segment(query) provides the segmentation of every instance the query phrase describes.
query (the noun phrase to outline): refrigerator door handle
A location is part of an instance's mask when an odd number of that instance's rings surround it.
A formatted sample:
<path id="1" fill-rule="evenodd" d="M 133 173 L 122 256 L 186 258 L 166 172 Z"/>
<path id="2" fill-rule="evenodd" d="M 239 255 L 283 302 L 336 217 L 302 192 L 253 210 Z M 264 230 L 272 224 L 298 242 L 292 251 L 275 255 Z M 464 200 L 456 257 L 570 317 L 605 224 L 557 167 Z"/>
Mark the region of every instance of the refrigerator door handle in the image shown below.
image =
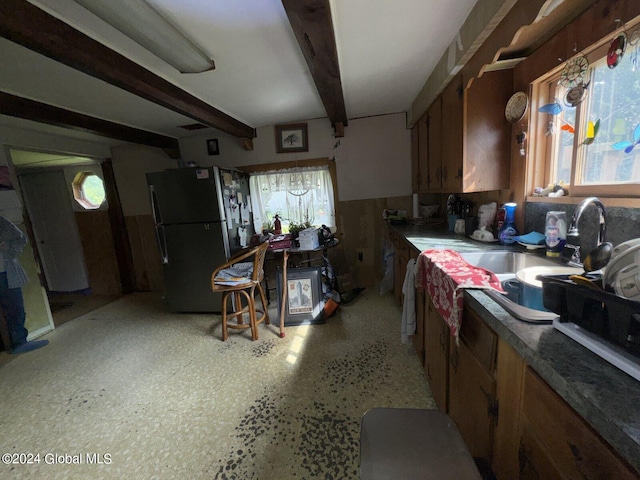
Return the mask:
<path id="1" fill-rule="evenodd" d="M 150 197 L 154 222 L 156 225 L 163 224 L 161 214 L 158 203 L 155 190 L 154 185 L 149 185 Z"/>
<path id="2" fill-rule="evenodd" d="M 164 264 L 169 264 L 169 259 L 168 255 L 167 248 L 166 236 L 164 228 L 162 225 L 156 225 L 155 228 L 156 233 L 156 237 L 160 251 L 162 262 Z"/>

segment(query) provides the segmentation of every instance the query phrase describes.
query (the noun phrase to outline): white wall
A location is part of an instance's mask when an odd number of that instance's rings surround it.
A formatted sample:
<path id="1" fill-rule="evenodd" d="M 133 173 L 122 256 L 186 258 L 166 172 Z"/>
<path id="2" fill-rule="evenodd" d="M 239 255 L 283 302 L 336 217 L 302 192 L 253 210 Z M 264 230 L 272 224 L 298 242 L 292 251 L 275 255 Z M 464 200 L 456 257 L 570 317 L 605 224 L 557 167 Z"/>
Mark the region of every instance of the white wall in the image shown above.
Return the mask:
<path id="1" fill-rule="evenodd" d="M 411 132 L 406 128 L 404 113 L 350 120 L 344 137 L 339 140 L 341 144 L 337 151 L 337 170 L 339 189 L 340 201 L 368 199 L 411 195 Z"/>
<path id="2" fill-rule="evenodd" d="M 254 151 L 243 151 L 240 139 L 218 132 L 199 133 L 193 136 L 180 139 L 179 144 L 183 162 L 193 161 L 200 166 L 207 166 L 236 167 L 249 165 L 293 161 L 299 159 L 324 158 L 333 157 L 332 148 L 334 143 L 333 130 L 328 119 L 307 120 L 309 152 L 276 154 L 275 139 L 275 131 L 273 126 L 262 127 L 257 129 L 257 137 L 253 139 Z M 211 138 L 218 138 L 220 155 L 208 156 L 207 151 L 206 140 Z"/>
<path id="3" fill-rule="evenodd" d="M 316 158 L 336 158 L 338 182 L 338 195 L 340 201 L 411 195 L 411 156 L 410 131 L 406 127 L 405 113 L 350 120 L 343 138 L 335 139 L 329 120 L 325 118 L 307 121 L 309 136 L 309 152 L 277 154 L 275 146 L 275 132 L 273 126 L 258 128 L 253 151 L 243 151 L 239 139 L 220 133 L 201 133 L 180 139 L 180 151 L 184 162 L 193 161 L 200 166 L 236 167 L 257 164 L 264 164 Z M 206 140 L 210 138 L 218 138 L 220 155 L 212 156 L 207 155 Z M 334 145 L 339 139 L 341 145 L 334 151 Z"/>
<path id="4" fill-rule="evenodd" d="M 235 167 L 256 164 L 265 164 L 315 158 L 336 158 L 338 185 L 338 199 L 342 201 L 404 196 L 411 194 L 411 156 L 410 131 L 406 127 L 405 113 L 387 115 L 350 120 L 343 138 L 335 139 L 330 123 L 327 118 L 308 120 L 309 152 L 277 154 L 275 147 L 275 132 L 273 126 L 262 127 L 257 130 L 253 151 L 243 151 L 240 140 L 222 133 L 209 131 L 180 139 L 180 148 L 183 162 L 194 161 L 201 166 Z M 26 129 L 4 127 L 0 123 L 0 135 L 5 145 L 48 151 L 56 151 L 94 158 L 112 158 L 114 172 L 125 216 L 146 215 L 151 214 L 145 173 L 178 167 L 177 161 L 169 158 L 163 149 L 127 144 L 111 148 L 107 145 L 75 137 L 71 131 L 60 129 L 61 134 L 37 132 Z M 206 140 L 210 138 L 218 138 L 220 155 L 212 156 L 207 155 Z M 6 163 L 3 152 L 0 148 L 0 164 Z M 334 146 L 339 139 L 341 145 L 334 150 Z"/>

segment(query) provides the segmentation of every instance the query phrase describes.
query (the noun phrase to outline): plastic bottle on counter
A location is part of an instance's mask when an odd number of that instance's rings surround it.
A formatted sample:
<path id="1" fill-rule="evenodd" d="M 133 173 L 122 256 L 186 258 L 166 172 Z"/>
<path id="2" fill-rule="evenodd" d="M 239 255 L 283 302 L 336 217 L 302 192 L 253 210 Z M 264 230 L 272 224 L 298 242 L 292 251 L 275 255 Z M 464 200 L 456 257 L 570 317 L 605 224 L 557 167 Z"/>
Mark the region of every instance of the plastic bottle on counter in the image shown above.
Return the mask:
<path id="1" fill-rule="evenodd" d="M 546 256 L 551 257 L 559 257 L 563 249 L 566 242 L 566 212 L 562 211 L 551 211 L 546 214 L 545 233 Z"/>
<path id="2" fill-rule="evenodd" d="M 516 242 L 515 241 L 514 236 L 518 235 L 517 229 L 515 225 L 515 211 L 517 204 L 515 203 L 508 203 L 504 204 L 505 218 L 504 222 L 499 230 L 498 237 L 499 240 L 502 245 L 510 245 Z"/>

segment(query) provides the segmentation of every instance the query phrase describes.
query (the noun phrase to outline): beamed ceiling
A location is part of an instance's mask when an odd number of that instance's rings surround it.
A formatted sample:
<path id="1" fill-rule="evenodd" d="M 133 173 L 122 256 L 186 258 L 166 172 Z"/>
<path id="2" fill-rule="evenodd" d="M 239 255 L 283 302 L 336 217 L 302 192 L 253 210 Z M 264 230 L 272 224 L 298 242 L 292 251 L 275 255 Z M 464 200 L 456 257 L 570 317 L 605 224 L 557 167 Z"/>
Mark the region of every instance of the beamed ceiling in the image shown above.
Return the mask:
<path id="1" fill-rule="evenodd" d="M 238 138 L 249 149 L 258 127 L 328 117 L 337 136 L 348 135 L 349 119 L 409 111 L 435 68 L 453 52 L 454 60 L 471 57 L 479 37 L 486 38 L 517 0 L 405 0 L 393 3 L 387 0 L 146 0 L 150 5 L 200 47 L 216 63 L 213 70 L 195 74 L 183 74 L 72 0 L 1 0 L 0 5 L 0 113 L 5 124 L 8 118 L 20 118 L 94 134 L 104 137 L 176 150 L 178 138 L 194 134 L 184 126 L 214 129 Z M 476 35 L 464 45 L 455 40 L 462 27 Z M 589 4 L 584 0 L 566 0 L 564 4 Z M 530 0 L 543 6 L 553 0 Z M 515 45 L 511 49 L 521 54 L 523 45 Z"/>

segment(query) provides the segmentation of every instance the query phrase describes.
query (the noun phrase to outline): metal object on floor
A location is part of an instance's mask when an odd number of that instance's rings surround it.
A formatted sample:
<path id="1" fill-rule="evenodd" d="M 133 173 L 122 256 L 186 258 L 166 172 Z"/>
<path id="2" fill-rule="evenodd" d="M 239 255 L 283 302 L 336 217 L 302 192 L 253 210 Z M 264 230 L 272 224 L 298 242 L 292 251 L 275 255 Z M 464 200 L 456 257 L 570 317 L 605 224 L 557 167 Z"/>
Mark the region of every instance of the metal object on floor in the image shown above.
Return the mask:
<path id="1" fill-rule="evenodd" d="M 384 408 L 373 408 L 363 415 L 361 423 L 360 448 L 360 479 L 365 480 L 414 479 L 433 480 L 481 480 L 481 476 L 472 457 L 462 439 L 456 426 L 446 414 L 435 410 Z"/>

